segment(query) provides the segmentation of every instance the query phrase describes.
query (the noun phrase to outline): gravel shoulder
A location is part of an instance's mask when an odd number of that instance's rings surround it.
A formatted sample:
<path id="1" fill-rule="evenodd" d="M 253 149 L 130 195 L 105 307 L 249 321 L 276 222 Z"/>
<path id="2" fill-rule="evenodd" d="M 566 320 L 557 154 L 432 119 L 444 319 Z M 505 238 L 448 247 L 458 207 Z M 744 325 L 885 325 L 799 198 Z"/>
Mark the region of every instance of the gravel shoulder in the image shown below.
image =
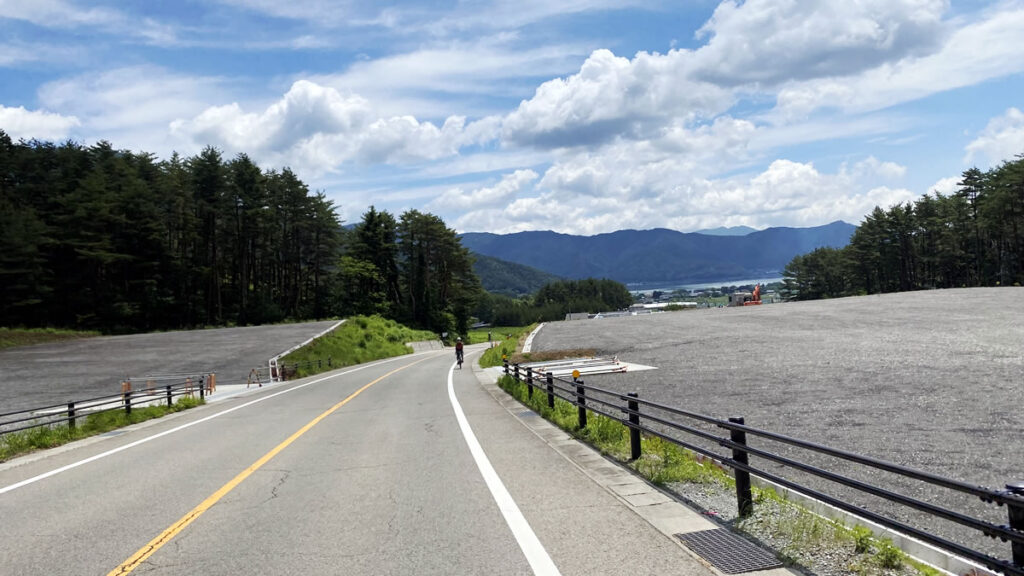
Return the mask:
<path id="1" fill-rule="evenodd" d="M 718 417 L 743 416 L 749 425 L 818 442 L 976 484 L 997 488 L 1024 475 L 1024 287 L 963 289 L 895 294 L 737 308 L 705 309 L 652 315 L 547 324 L 534 339 L 534 351 L 589 347 L 625 361 L 655 366 L 657 370 L 591 378 L 590 383 Z M 964 506 L 996 523 L 1006 523 L 1005 510 L 882 473 L 863 474 L 842 463 L 800 453 L 801 459 L 896 489 L 909 495 L 955 507 Z M 930 528 L 1007 557 L 1007 545 L 959 532 L 957 528 L 933 523 Z M 906 521 L 923 522 L 915 513 L 835 488 L 829 490 Z M 785 448 L 773 445 L 782 454 L 797 455 Z"/>

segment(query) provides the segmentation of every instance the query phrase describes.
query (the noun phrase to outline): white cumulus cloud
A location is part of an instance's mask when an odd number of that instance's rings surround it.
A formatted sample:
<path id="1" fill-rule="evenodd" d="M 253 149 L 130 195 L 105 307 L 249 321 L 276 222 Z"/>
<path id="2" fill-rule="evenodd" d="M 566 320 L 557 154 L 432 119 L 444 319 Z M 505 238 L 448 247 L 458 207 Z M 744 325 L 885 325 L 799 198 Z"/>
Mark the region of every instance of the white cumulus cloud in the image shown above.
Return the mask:
<path id="1" fill-rule="evenodd" d="M 494 207 L 478 206 L 457 220 L 459 230 L 483 230 L 504 233 L 535 229 L 549 229 L 566 233 L 587 235 L 629 228 L 642 229 L 666 227 L 684 231 L 721 226 L 745 225 L 757 228 L 772 226 L 813 226 L 840 219 L 853 223 L 858 222 L 876 206 L 886 207 L 916 198 L 917 194 L 896 184 L 906 170 L 902 166 L 870 157 L 851 165 L 843 164 L 833 173 L 821 172 L 811 163 L 781 159 L 773 161 L 766 169 L 753 175 L 724 178 L 705 177 L 687 161 L 674 162 L 669 158 L 636 166 L 613 163 L 610 157 L 582 156 L 552 166 L 532 191 Z"/>
<path id="2" fill-rule="evenodd" d="M 725 111 L 732 105 L 734 98 L 728 90 L 706 83 L 694 81 L 688 78 L 688 52 L 674 51 L 664 55 L 639 52 L 632 60 L 614 55 L 611 51 L 602 49 L 592 53 L 583 64 L 577 74 L 543 83 L 531 99 L 521 102 L 517 109 L 506 117 L 503 126 L 505 138 L 515 143 L 557 148 L 570 146 L 599 144 L 617 137 L 643 138 L 668 119 L 677 118 L 696 119 L 712 117 Z"/>
<path id="3" fill-rule="evenodd" d="M 526 169 L 504 175 L 500 182 L 492 186 L 473 189 L 468 191 L 458 187 L 447 190 L 439 197 L 427 205 L 427 209 L 435 210 L 457 210 L 461 211 L 474 210 L 486 207 L 492 207 L 503 206 L 515 200 L 516 196 L 529 187 L 540 176 L 532 170 Z"/>
<path id="4" fill-rule="evenodd" d="M 1024 154 L 1024 112 L 1016 108 L 1010 108 L 1001 116 L 991 119 L 982 133 L 966 147 L 967 153 L 966 162 L 976 162 L 979 157 L 985 158 L 990 166 L 1009 160 L 1013 160 L 1017 155 Z"/>
<path id="5" fill-rule="evenodd" d="M 22 139 L 59 140 L 67 138 L 72 129 L 81 125 L 79 119 L 73 116 L 67 116 L 42 110 L 28 110 L 23 107 L 6 107 L 0 104 L 0 128 L 14 140 Z"/>
<path id="6" fill-rule="evenodd" d="M 457 155 L 462 147 L 491 141 L 497 136 L 498 119 L 486 118 L 467 124 L 465 117 L 451 116 L 440 126 L 408 116 L 378 117 L 370 102 L 358 95 L 344 95 L 335 89 L 306 80 L 298 80 L 281 99 L 259 112 L 246 112 L 239 103 L 210 107 L 191 119 L 178 119 L 171 123 L 171 132 L 200 145 L 213 145 L 231 152 L 246 152 L 262 160 L 277 164 L 283 163 L 316 175 L 334 171 L 345 162 L 396 164 L 435 160 Z"/>
<path id="7" fill-rule="evenodd" d="M 963 178 L 959 176 L 952 176 L 950 177 L 942 178 L 937 181 L 927 189 L 926 194 L 937 193 L 941 194 L 944 196 L 951 196 L 959 190 L 959 183 Z"/>
<path id="8" fill-rule="evenodd" d="M 786 83 L 777 95 L 777 113 L 786 118 L 798 118 L 824 108 L 838 109 L 847 112 L 872 111 L 919 99 L 937 93 L 1024 71 L 1024 60 L 1018 57 L 1024 49 L 1024 6 L 1011 3 L 998 9 L 985 13 L 976 21 L 968 23 L 950 33 L 937 51 L 923 55 L 910 55 L 895 61 L 885 62 L 859 73 L 841 77 L 829 77 Z"/>
<path id="9" fill-rule="evenodd" d="M 948 0 L 862 0 L 840 1 L 803 0 L 727 0 L 718 6 L 711 17 L 698 32 L 698 37 L 710 37 L 708 43 L 696 52 L 699 77 L 727 84 L 754 82 L 776 83 L 793 79 L 842 76 L 873 68 L 883 63 L 927 54 L 937 49 L 944 34 L 942 17 L 949 7 Z"/>
<path id="10" fill-rule="evenodd" d="M 369 122 L 371 113 L 368 103 L 359 96 L 342 96 L 338 91 L 306 81 L 297 81 L 282 98 L 262 112 L 244 112 L 238 103 L 208 108 L 190 121 L 177 120 L 171 127 L 174 131 L 191 135 L 194 139 L 233 150 L 255 149 L 260 150 L 279 150 L 289 148 L 315 134 L 352 133 Z"/>

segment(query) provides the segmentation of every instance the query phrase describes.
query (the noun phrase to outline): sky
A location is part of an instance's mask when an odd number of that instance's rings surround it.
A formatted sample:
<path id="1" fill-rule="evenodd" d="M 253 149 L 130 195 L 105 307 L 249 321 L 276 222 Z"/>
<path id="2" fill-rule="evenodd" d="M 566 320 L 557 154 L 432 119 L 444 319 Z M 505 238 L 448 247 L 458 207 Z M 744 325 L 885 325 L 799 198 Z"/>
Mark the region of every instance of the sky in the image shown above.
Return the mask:
<path id="1" fill-rule="evenodd" d="M 150 152 L 165 160 L 175 151 L 188 157 L 211 145 L 230 158 L 244 152 L 266 169 L 291 168 L 312 190 L 324 192 L 345 222 L 357 222 L 370 205 L 397 215 L 409 209 L 435 213 L 458 231 L 507 233 L 538 229 L 589 235 L 624 229 L 668 228 L 685 232 L 722 226 L 818 226 L 840 219 L 855 224 L 876 206 L 884 208 L 934 192 L 951 194 L 967 167 L 992 168 L 1024 152 L 1024 0 L 691 0 L 434 0 L 371 2 L 316 0 L 116 1 L 0 0 L 0 127 L 14 139 L 73 140 L 89 146 L 104 139 L 121 149 Z"/>

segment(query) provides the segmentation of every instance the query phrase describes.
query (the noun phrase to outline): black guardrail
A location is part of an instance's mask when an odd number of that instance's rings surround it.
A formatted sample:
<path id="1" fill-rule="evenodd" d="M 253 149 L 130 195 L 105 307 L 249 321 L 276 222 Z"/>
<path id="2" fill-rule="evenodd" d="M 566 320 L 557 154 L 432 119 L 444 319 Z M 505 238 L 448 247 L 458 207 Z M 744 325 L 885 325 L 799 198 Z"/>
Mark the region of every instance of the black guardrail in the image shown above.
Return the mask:
<path id="1" fill-rule="evenodd" d="M 634 393 L 625 394 L 588 385 L 581 380 L 557 378 L 550 373 L 536 375 L 530 367 L 523 369 L 517 364 L 511 365 L 505 360 L 503 372 L 526 384 L 531 398 L 535 390 L 547 395 L 548 407 L 554 408 L 556 397 L 578 407 L 578 426 L 587 427 L 587 411 L 618 421 L 630 429 L 631 460 L 641 458 L 641 433 L 655 436 L 716 461 L 734 470 L 738 511 L 742 517 L 753 512 L 750 474 L 804 494 L 841 510 L 915 538 L 956 555 L 1010 576 L 1024 576 L 1024 482 L 1007 483 L 1005 490 L 996 490 L 966 483 L 869 457 L 745 425 L 743 418 L 721 419 L 641 399 Z M 748 435 L 842 460 L 861 466 L 973 496 L 986 503 L 1008 508 L 1008 524 L 996 524 L 959 511 L 953 510 L 762 449 L 747 444 Z M 1011 544 L 1011 560 L 999 558 L 886 515 L 865 508 L 750 463 L 751 456 L 794 469 L 976 531 Z M 698 438 L 730 451 L 723 455 L 691 441 L 689 437 Z M 696 428 L 693 421 L 729 431 L 721 436 Z"/>
<path id="2" fill-rule="evenodd" d="M 140 383 L 139 379 L 122 381 L 122 393 L 0 413 L 0 436 L 35 428 L 50 427 L 61 424 L 67 424 L 69 428 L 75 428 L 78 419 L 106 412 L 123 411 L 130 416 L 133 406 L 166 401 L 167 406 L 173 406 L 174 398 L 184 396 L 198 396 L 202 399 L 214 390 L 216 383 L 215 374 L 202 374 L 183 376 L 158 376 L 141 379 L 142 383 L 133 389 L 132 381 Z"/>

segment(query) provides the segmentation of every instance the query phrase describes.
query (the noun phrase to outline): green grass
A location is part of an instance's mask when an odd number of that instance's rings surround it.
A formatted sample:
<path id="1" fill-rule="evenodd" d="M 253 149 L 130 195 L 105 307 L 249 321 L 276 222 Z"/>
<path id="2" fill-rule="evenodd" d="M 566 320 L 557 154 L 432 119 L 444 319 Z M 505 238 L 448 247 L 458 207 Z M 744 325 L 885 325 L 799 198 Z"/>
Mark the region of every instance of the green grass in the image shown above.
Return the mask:
<path id="1" fill-rule="evenodd" d="M 376 316 L 358 316 L 350 318 L 335 330 L 304 347 L 282 358 L 280 362 L 286 365 L 299 364 L 298 370 L 293 374 L 289 371 L 289 377 L 303 377 L 338 368 L 411 353 L 412 349 L 405 345 L 408 342 L 438 340 L 438 335 L 430 331 L 414 330 L 388 319 Z M 312 362 L 312 366 L 304 366 L 308 362 Z"/>
<path id="2" fill-rule="evenodd" d="M 99 336 L 100 332 L 84 331 L 77 331 L 47 328 L 26 329 L 22 328 L 0 328 L 0 349 L 40 344 L 52 342 L 78 339 Z"/>
<path id="3" fill-rule="evenodd" d="M 64 424 L 45 426 L 7 434 L 0 436 L 0 462 L 38 450 L 52 448 L 76 440 L 99 434 L 140 422 L 161 417 L 167 414 L 191 408 L 206 403 L 198 398 L 185 396 L 178 399 L 173 406 L 159 405 L 133 408 L 130 417 L 122 410 L 104 412 L 82 417 L 77 420 L 77 426 L 73 429 Z"/>
<path id="4" fill-rule="evenodd" d="M 629 429 L 618 421 L 587 410 L 587 428 L 578 428 L 578 407 L 556 396 L 554 409 L 547 406 L 547 395 L 543 388 L 535 389 L 531 399 L 528 395 L 527 385 L 511 376 L 502 376 L 497 383 L 501 388 L 545 418 L 576 437 L 589 443 L 603 453 L 625 462 L 630 457 L 629 438 Z M 642 457 L 629 464 L 645 477 L 658 485 L 672 482 L 731 483 L 733 479 L 715 467 L 701 465 L 688 451 L 660 438 L 643 436 L 641 440 Z M 542 387 L 544 382 L 538 381 Z"/>
<path id="5" fill-rule="evenodd" d="M 518 350 L 521 341 L 535 328 L 536 323 L 528 326 L 518 327 L 495 327 L 490 329 L 493 336 L 493 340 L 498 345 L 484 352 L 479 361 L 480 367 L 502 366 L 502 355 L 510 357 Z M 487 329 L 470 331 L 471 338 L 477 338 L 476 334 L 482 333 L 482 343 L 487 341 Z"/>
<path id="6" fill-rule="evenodd" d="M 467 344 L 487 343 L 489 334 L 491 334 L 493 343 L 506 340 L 518 340 L 522 335 L 527 334 L 536 326 L 534 325 L 517 327 L 497 326 L 474 329 L 470 330 L 467 336 L 463 336 Z"/>

